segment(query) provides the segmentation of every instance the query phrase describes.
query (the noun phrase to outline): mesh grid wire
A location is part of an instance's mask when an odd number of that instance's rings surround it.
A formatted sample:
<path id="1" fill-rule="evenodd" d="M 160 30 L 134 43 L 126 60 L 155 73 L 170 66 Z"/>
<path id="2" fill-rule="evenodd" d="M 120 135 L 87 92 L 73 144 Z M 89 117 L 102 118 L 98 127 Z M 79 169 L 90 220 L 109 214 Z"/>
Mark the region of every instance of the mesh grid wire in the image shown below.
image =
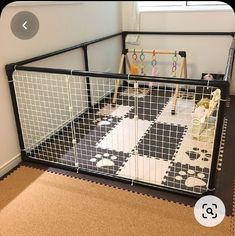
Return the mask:
<path id="1" fill-rule="evenodd" d="M 212 158 L 213 144 L 219 104 L 219 100 L 209 114 L 207 109 L 195 111 L 200 101 L 209 104 L 218 89 L 210 86 L 192 86 L 180 85 L 177 99 L 175 116 L 171 113 L 176 85 L 142 81 L 138 83 L 130 80 L 120 82 L 116 100 L 114 99 L 115 79 L 90 77 L 90 88 L 92 107 L 88 106 L 88 94 L 85 77 L 32 72 L 14 71 L 13 78 L 25 148 L 28 157 L 71 166 L 106 175 L 116 176 L 151 184 L 165 186 L 176 189 L 200 194 L 207 190 Z M 205 119 L 201 119 L 202 114 L 208 114 Z"/>

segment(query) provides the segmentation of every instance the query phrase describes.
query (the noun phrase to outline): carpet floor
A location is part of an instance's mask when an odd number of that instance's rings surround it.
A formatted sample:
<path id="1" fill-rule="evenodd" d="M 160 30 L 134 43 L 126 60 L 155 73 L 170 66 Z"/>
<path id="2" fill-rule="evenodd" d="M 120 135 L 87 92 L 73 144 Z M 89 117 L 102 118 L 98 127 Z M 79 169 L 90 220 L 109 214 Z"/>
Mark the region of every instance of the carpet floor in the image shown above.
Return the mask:
<path id="1" fill-rule="evenodd" d="M 227 215 L 221 224 L 212 228 L 207 228 L 198 224 L 194 217 L 192 207 L 124 190 L 88 181 L 53 173 L 40 169 L 25 166 L 21 166 L 14 171 L 0 182 L 0 236 L 15 236 L 28 235 L 32 236 L 59 235 L 142 235 L 194 236 L 212 235 L 215 236 L 229 236 L 234 235 L 232 222 L 233 218 Z"/>

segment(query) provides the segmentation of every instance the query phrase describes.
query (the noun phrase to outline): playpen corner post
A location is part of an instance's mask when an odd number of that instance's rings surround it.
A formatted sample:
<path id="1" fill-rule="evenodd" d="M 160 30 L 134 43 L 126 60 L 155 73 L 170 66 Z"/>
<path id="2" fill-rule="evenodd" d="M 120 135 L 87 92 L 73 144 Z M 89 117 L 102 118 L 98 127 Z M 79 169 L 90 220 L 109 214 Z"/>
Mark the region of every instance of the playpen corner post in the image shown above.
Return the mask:
<path id="1" fill-rule="evenodd" d="M 88 99 L 88 105 L 90 109 L 92 106 L 91 94 L 90 79 L 87 75 L 86 80 L 87 93 Z M 84 59 L 85 69 L 87 71 L 89 71 L 89 65 L 88 54 L 87 45 L 83 45 L 82 47 L 84 55 Z"/>
<path id="2" fill-rule="evenodd" d="M 122 53 L 125 54 L 126 48 L 126 38 L 128 33 L 125 31 L 123 31 L 122 34 Z M 126 61 L 124 57 L 123 69 L 123 73 L 126 74 Z"/>
<path id="3" fill-rule="evenodd" d="M 208 193 L 213 194 L 216 189 L 216 179 L 218 159 L 220 146 L 222 132 L 223 130 L 223 124 L 226 107 L 226 102 L 228 97 L 229 89 L 229 82 L 223 81 L 226 83 L 222 83 L 221 86 L 218 86 L 221 91 L 221 99 L 220 104 L 218 110 L 218 116 L 217 120 L 215 136 L 214 140 L 213 153 L 210 173 L 209 180 L 208 189 Z"/>
<path id="4" fill-rule="evenodd" d="M 18 109 L 17 101 L 16 96 L 15 89 L 13 81 L 13 74 L 15 70 L 16 64 L 12 63 L 5 66 L 6 76 L 7 74 L 8 81 L 11 97 L 12 104 L 15 118 L 16 125 L 18 137 L 20 149 L 21 149 L 21 156 L 23 160 L 26 156 L 22 131 Z"/>

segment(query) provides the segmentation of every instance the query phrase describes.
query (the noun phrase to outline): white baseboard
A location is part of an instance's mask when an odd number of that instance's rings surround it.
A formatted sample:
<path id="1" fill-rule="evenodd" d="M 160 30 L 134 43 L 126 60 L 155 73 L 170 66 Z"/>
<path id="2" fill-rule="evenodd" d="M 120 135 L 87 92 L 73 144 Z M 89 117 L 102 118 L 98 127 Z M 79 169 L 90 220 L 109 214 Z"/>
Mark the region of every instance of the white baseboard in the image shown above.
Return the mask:
<path id="1" fill-rule="evenodd" d="M 0 177 L 1 177 L 7 173 L 11 170 L 21 162 L 21 156 L 22 155 L 18 154 L 6 163 L 4 165 L 0 166 Z"/>

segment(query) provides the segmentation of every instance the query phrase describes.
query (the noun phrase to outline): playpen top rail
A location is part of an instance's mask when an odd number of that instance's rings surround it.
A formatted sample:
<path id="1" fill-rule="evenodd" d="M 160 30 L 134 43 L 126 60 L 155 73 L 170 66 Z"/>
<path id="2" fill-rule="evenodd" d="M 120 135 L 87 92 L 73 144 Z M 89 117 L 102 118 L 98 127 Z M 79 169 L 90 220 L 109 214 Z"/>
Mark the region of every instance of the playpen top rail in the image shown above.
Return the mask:
<path id="1" fill-rule="evenodd" d="M 43 73 L 62 74 L 67 75 L 82 76 L 87 77 L 116 79 L 125 80 L 138 81 L 155 82 L 171 84 L 197 85 L 198 86 L 214 86 L 220 88 L 226 88 L 227 90 L 228 82 L 226 81 L 215 81 L 217 80 L 209 81 L 196 79 L 172 77 L 149 76 L 134 75 L 126 74 L 125 74 L 102 72 L 96 72 L 89 71 L 75 70 L 52 68 L 37 67 L 23 66 L 16 65 L 14 68 L 15 70 L 26 71 Z"/>
<path id="2" fill-rule="evenodd" d="M 127 35 L 128 34 L 132 34 L 149 35 L 193 35 L 204 36 L 202 35 L 209 36 L 230 36 L 234 37 L 235 36 L 235 32 L 166 32 L 144 31 L 123 31 L 123 34 Z"/>
<path id="3" fill-rule="evenodd" d="M 37 61 L 44 59 L 61 54 L 67 52 L 77 49 L 87 47 L 89 45 L 93 44 L 109 39 L 117 36 L 121 36 L 122 34 L 122 32 L 120 32 L 115 34 L 109 35 L 104 37 L 89 41 L 78 44 L 70 47 L 59 50 L 49 53 L 38 56 L 21 61 L 16 62 L 15 64 L 19 65 L 23 65 Z"/>
<path id="4" fill-rule="evenodd" d="M 125 38 L 128 34 L 151 35 L 196 35 L 201 36 L 205 35 L 212 36 L 230 36 L 235 37 L 235 32 L 170 32 L 134 31 L 124 31 L 93 40 L 81 43 L 77 45 L 59 50 L 52 52 L 14 63 L 6 65 L 6 71 L 10 78 L 10 74 L 13 73 L 14 69 L 15 68 L 23 70 L 43 72 L 65 74 L 70 74 L 71 72 L 70 70 L 56 69 L 43 68 L 31 67 L 18 67 L 20 66 L 37 61 L 44 59 L 77 49 L 81 48 L 85 52 L 88 46 L 117 36 L 122 36 L 123 45 L 125 48 Z M 150 77 L 136 76 L 131 76 L 132 79 L 137 80 L 156 81 L 156 79 L 161 80 L 166 83 L 193 84 L 198 84 L 204 85 L 208 82 L 202 81 L 190 79 L 190 81 L 180 81 L 183 80 L 179 78 L 163 77 L 154 77 L 150 76 Z M 225 73 L 224 80 L 226 82 L 230 81 L 232 66 L 233 68 L 234 52 L 234 47 L 232 50 L 230 47 L 230 52 Z M 100 74 L 103 75 L 99 77 L 106 77 L 126 80 L 127 75 L 125 75 L 121 78 L 122 75 L 118 74 L 110 73 L 102 73 L 86 72 L 84 71 L 76 75 L 81 75 L 88 76 L 92 76 Z M 209 83 L 212 83 L 220 85 L 222 81 L 213 81 Z M 78 73 L 78 69 L 77 72 L 73 73 Z M 168 81 L 170 78 L 170 82 Z"/>
<path id="5" fill-rule="evenodd" d="M 38 56 L 17 62 L 13 64 L 22 65 L 23 65 L 37 61 L 48 58 L 54 56 L 77 49 L 86 47 L 92 44 L 100 42 L 117 36 L 121 36 L 121 34 L 124 38 L 127 34 L 131 34 L 150 35 L 199 35 L 197 36 L 204 35 L 215 35 L 230 36 L 234 37 L 235 33 L 235 32 L 160 32 L 142 31 L 124 31 L 93 40 L 85 42 L 66 48 L 52 52 Z"/>

